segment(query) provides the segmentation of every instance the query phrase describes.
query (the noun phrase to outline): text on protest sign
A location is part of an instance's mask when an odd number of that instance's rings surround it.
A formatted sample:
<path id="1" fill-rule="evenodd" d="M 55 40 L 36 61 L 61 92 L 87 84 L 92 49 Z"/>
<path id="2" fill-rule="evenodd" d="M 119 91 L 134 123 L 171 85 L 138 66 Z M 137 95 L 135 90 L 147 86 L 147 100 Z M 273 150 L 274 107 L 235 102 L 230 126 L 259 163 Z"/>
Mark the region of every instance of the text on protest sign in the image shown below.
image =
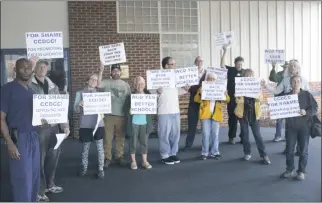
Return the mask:
<path id="1" fill-rule="evenodd" d="M 228 45 L 232 45 L 234 42 L 234 35 L 233 31 L 227 31 L 229 32 L 224 32 L 215 34 L 215 39 L 216 47 L 222 48 L 224 44 Z"/>
<path id="2" fill-rule="evenodd" d="M 265 64 L 269 64 L 274 63 L 283 64 L 285 61 L 285 51 L 283 50 L 273 50 L 267 49 L 266 48 L 264 57 L 265 61 Z"/>
<path id="3" fill-rule="evenodd" d="M 174 69 L 160 69 L 156 70 L 148 70 L 146 71 L 147 79 L 147 89 L 152 90 L 150 89 L 167 88 L 175 88 L 176 80 L 175 76 Z"/>
<path id="4" fill-rule="evenodd" d="M 124 43 L 119 43 L 115 44 L 111 44 L 109 45 L 99 46 L 100 61 L 104 64 L 102 65 L 110 65 L 115 64 L 122 63 L 126 62 L 126 56 L 125 52 Z"/>
<path id="5" fill-rule="evenodd" d="M 184 68 L 174 69 L 174 70 L 176 77 L 176 87 L 183 87 L 187 85 L 191 86 L 192 85 L 198 85 L 199 83 L 198 71 L 197 67 L 186 67 L 188 68 Z"/>
<path id="6" fill-rule="evenodd" d="M 216 75 L 216 81 L 219 80 L 223 81 L 227 81 L 227 75 L 228 69 L 224 68 L 218 68 L 212 67 L 208 67 L 207 69 L 207 73 L 212 73 Z"/>
<path id="7" fill-rule="evenodd" d="M 131 114 L 156 114 L 157 112 L 157 95 L 155 94 L 131 94 Z"/>
<path id="8" fill-rule="evenodd" d="M 269 98 L 267 99 L 268 103 L 268 106 L 270 115 L 270 119 L 278 119 L 285 118 L 296 117 L 300 116 L 300 108 L 298 100 L 298 95 L 287 95 L 285 96 L 281 96 Z"/>
<path id="9" fill-rule="evenodd" d="M 83 109 L 84 115 L 88 115 L 105 114 L 109 114 L 112 112 L 111 105 L 111 93 L 109 92 L 101 92 L 99 93 L 83 93 L 83 102 L 84 100 Z"/>
<path id="10" fill-rule="evenodd" d="M 202 82 L 201 95 L 201 99 L 204 100 L 226 100 L 225 92 L 226 90 L 226 83 L 221 81 L 212 82 L 208 81 L 204 81 Z"/>
<path id="11" fill-rule="evenodd" d="M 26 36 L 27 57 L 30 58 L 34 56 L 38 57 L 40 59 L 47 59 L 64 58 L 63 43 L 63 33 L 61 32 L 29 32 L 25 34 L 27 35 Z"/>
<path id="12" fill-rule="evenodd" d="M 260 78 L 250 77 L 235 77 L 235 96 L 243 96 L 253 98 L 258 98 L 260 95 L 261 91 Z"/>
<path id="13" fill-rule="evenodd" d="M 67 123 L 68 119 L 69 95 L 67 94 L 60 94 L 56 95 L 54 94 L 48 95 L 34 94 L 33 97 L 33 113 L 32 124 L 33 126 L 37 126 L 42 125 L 41 120 L 44 119 L 49 123 L 47 124 L 52 124 Z"/>

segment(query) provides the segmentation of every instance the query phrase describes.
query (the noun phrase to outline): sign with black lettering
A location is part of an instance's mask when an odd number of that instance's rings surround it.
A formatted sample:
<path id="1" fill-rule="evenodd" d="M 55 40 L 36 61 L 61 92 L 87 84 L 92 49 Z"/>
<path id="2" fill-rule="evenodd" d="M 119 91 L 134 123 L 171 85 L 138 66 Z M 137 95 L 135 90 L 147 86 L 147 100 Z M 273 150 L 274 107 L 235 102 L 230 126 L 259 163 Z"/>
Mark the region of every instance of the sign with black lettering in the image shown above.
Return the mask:
<path id="1" fill-rule="evenodd" d="M 105 114 L 109 114 L 112 112 L 111 105 L 111 93 L 109 92 L 100 92 L 98 93 L 84 93 L 82 94 L 84 103 L 83 108 L 84 115 L 90 115 Z"/>
<path id="2" fill-rule="evenodd" d="M 243 96 L 253 98 L 258 98 L 260 95 L 261 91 L 260 78 L 250 77 L 235 77 L 235 95 L 236 97 Z"/>
<path id="3" fill-rule="evenodd" d="M 264 58 L 265 60 L 265 64 L 269 64 L 274 63 L 283 64 L 285 61 L 285 51 L 280 49 L 275 50 L 267 49 L 266 48 Z"/>
<path id="4" fill-rule="evenodd" d="M 207 73 L 212 73 L 216 75 L 216 81 L 219 80 L 228 82 L 227 81 L 227 75 L 228 69 L 224 68 L 208 67 L 207 69 Z"/>
<path id="5" fill-rule="evenodd" d="M 28 32 L 27 31 L 26 36 L 27 57 L 30 58 L 34 56 L 38 57 L 40 59 L 47 59 L 64 58 L 63 41 L 63 33 L 61 32 Z"/>
<path id="6" fill-rule="evenodd" d="M 44 119 L 49 123 L 47 124 L 52 124 L 67 123 L 68 121 L 69 94 L 59 94 L 58 95 L 54 94 L 45 95 L 41 94 L 34 94 L 33 97 L 33 113 L 32 124 L 33 126 L 37 126 L 42 125 L 41 120 Z"/>
<path id="7" fill-rule="evenodd" d="M 198 85 L 199 84 L 198 69 L 197 67 L 186 67 L 188 68 L 184 68 L 174 69 L 175 74 L 176 78 L 176 87 L 184 87 L 188 85 L 190 86 L 194 85 Z"/>
<path id="8" fill-rule="evenodd" d="M 300 116 L 300 108 L 298 100 L 298 95 L 294 94 L 296 95 L 288 95 L 275 97 L 269 98 L 267 99 L 270 116 L 270 119 L 280 119 L 285 118 L 296 117 Z"/>
<path id="9" fill-rule="evenodd" d="M 218 33 L 214 34 L 216 47 L 220 48 L 220 50 L 223 46 L 224 45 L 229 45 L 226 47 L 231 47 L 231 45 L 235 42 L 234 37 L 234 33 L 233 31 L 230 31 L 226 32 Z"/>
<path id="10" fill-rule="evenodd" d="M 155 94 L 131 94 L 131 114 L 157 114 L 157 95 Z"/>
<path id="11" fill-rule="evenodd" d="M 226 98 L 225 94 L 227 83 L 219 80 L 217 82 L 217 80 L 214 82 L 208 81 L 204 81 L 202 82 L 201 95 L 201 99 L 204 100 L 208 100 L 212 101 L 217 100 L 226 100 Z"/>
<path id="12" fill-rule="evenodd" d="M 121 63 L 125 63 L 126 61 L 126 56 L 125 52 L 124 43 L 119 43 L 115 44 L 111 44 L 109 45 L 99 46 L 99 48 L 100 60 L 103 65 L 111 65 Z"/>
<path id="13" fill-rule="evenodd" d="M 174 71 L 174 69 L 159 69 L 155 70 L 148 70 L 146 71 L 147 79 L 147 89 L 150 90 L 161 88 L 175 88 L 176 86 L 176 79 Z"/>

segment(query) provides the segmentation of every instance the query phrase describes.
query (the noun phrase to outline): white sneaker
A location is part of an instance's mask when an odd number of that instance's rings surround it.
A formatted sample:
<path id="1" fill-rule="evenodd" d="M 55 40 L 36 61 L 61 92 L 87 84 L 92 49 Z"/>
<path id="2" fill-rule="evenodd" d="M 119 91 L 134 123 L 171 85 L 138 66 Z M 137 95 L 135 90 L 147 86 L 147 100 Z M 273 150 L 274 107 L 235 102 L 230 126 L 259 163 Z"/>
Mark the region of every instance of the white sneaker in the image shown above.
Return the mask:
<path id="1" fill-rule="evenodd" d="M 49 198 L 44 194 L 45 195 L 40 195 L 38 194 L 37 198 L 37 202 L 49 202 Z"/>
<path id="2" fill-rule="evenodd" d="M 249 161 L 251 159 L 251 155 L 245 155 L 244 158 L 244 160 Z"/>

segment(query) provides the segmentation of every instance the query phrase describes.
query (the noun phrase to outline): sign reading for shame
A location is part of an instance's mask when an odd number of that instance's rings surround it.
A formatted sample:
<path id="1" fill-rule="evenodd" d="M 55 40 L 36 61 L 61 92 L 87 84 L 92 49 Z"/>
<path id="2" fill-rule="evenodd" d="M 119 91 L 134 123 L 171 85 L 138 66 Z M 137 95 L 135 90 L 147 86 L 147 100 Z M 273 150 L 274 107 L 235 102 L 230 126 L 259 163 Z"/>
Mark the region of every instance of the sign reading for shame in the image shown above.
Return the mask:
<path id="1" fill-rule="evenodd" d="M 42 125 L 41 120 L 44 119 L 49 123 L 47 124 L 52 124 L 67 123 L 68 119 L 69 96 L 68 94 L 57 94 L 59 95 L 53 94 L 46 95 L 38 94 L 34 94 L 33 97 L 33 111 L 32 124 L 33 126 L 37 126 Z"/>
<path id="2" fill-rule="evenodd" d="M 104 64 L 102 65 L 110 65 L 115 64 L 122 63 L 126 62 L 126 56 L 125 52 L 124 43 L 119 43 L 115 44 L 111 44 L 109 45 L 99 46 L 100 61 Z"/>
<path id="3" fill-rule="evenodd" d="M 157 95 L 155 94 L 131 94 L 131 114 L 156 114 L 157 112 Z"/>
<path id="4" fill-rule="evenodd" d="M 296 117 L 300 116 L 300 109 L 298 99 L 298 95 L 287 95 L 285 96 L 281 96 L 269 98 L 267 99 L 268 103 L 268 106 L 270 115 L 270 119 L 278 119 L 285 118 Z"/>
<path id="5" fill-rule="evenodd" d="M 253 98 L 257 98 L 260 96 L 261 88 L 260 82 L 260 78 L 250 77 L 235 77 L 235 95 L 236 97 L 243 96 Z"/>
<path id="6" fill-rule="evenodd" d="M 207 73 L 212 73 L 216 75 L 216 81 L 219 80 L 223 81 L 227 81 L 227 75 L 228 69 L 224 68 L 208 67 L 207 69 Z"/>
<path id="7" fill-rule="evenodd" d="M 84 115 L 90 115 L 105 114 L 109 114 L 112 112 L 111 105 L 111 93 L 109 92 L 101 92 L 99 93 L 84 93 L 82 94 L 84 103 L 83 109 Z"/>
<path id="8" fill-rule="evenodd" d="M 30 58 L 34 56 L 39 58 L 40 59 L 47 59 L 64 58 L 63 43 L 63 33 L 61 32 L 27 32 L 25 35 L 26 37 L 27 57 Z"/>

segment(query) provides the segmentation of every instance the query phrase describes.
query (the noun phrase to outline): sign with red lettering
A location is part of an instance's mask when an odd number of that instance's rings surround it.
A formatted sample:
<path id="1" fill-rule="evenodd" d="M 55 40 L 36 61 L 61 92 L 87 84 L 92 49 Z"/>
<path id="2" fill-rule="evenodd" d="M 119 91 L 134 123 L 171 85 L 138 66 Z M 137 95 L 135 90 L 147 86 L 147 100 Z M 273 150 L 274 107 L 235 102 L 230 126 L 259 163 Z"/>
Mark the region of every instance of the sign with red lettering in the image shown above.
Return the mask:
<path id="1" fill-rule="evenodd" d="M 33 56 L 39 57 L 37 58 L 41 59 L 47 59 L 64 58 L 63 41 L 63 33 L 61 32 L 28 32 L 27 31 L 26 36 L 27 57 L 30 58 Z"/>

